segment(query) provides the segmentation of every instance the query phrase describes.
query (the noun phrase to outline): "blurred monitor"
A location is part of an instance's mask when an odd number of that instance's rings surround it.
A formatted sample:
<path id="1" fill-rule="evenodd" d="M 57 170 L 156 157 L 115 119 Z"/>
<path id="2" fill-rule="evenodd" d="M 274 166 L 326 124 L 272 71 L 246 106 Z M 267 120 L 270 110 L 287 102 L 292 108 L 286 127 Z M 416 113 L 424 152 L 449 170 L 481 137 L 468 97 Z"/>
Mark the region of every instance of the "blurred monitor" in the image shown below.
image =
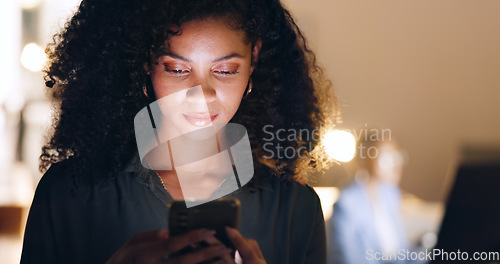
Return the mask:
<path id="1" fill-rule="evenodd" d="M 496 258 L 492 260 L 492 256 L 488 256 L 488 260 L 464 261 L 470 263 L 500 263 L 498 256 L 500 249 L 500 162 L 497 158 L 499 151 L 465 148 L 464 153 L 464 158 L 457 172 L 456 178 L 448 199 L 444 216 L 438 237 L 438 241 L 434 249 L 444 252 L 467 252 L 459 257 L 473 258 L 474 252 L 496 252 Z M 457 254 L 448 254 L 446 261 L 439 257 L 430 263 L 446 263 L 465 262 L 449 259 L 458 256 Z M 483 253 L 482 257 L 487 256 Z"/>

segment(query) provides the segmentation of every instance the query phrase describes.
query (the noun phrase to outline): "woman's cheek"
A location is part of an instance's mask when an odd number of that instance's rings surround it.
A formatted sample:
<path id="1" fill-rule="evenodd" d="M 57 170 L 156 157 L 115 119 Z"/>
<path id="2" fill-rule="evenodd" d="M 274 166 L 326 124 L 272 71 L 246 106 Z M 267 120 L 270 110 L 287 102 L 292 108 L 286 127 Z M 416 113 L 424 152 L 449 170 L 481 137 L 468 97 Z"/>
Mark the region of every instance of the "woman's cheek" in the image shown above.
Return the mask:
<path id="1" fill-rule="evenodd" d="M 232 97 L 231 101 L 227 103 L 227 108 L 230 113 L 231 116 L 228 118 L 232 118 L 237 111 L 241 103 L 242 97 L 240 93 L 237 94 L 236 94 Z"/>
<path id="2" fill-rule="evenodd" d="M 241 87 L 241 85 L 238 87 L 227 87 L 227 88 L 223 90 L 219 90 L 219 97 L 222 103 L 223 103 L 228 106 L 233 106 L 233 108 L 235 104 L 237 107 L 240 103 L 243 96 L 244 91 L 246 87 Z"/>
<path id="3" fill-rule="evenodd" d="M 180 91 L 184 89 L 188 89 L 190 87 L 185 87 L 181 84 L 173 82 L 156 82 L 158 83 L 153 83 L 154 90 L 157 97 L 157 98 L 161 98 L 172 94 Z"/>

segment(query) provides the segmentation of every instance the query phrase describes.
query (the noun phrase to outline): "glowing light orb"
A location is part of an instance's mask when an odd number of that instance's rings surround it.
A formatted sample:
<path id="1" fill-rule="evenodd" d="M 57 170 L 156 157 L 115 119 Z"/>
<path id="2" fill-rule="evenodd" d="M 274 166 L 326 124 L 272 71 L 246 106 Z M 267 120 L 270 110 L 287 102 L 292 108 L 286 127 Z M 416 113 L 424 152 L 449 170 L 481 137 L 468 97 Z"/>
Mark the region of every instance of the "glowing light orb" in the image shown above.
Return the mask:
<path id="1" fill-rule="evenodd" d="M 354 136 L 350 133 L 346 131 L 338 130 L 333 130 L 333 131 L 326 133 L 323 139 L 323 144 L 325 148 L 327 154 L 332 158 L 338 161 L 343 162 L 348 162 L 354 158 L 356 151 L 356 141 Z"/>
<path id="2" fill-rule="evenodd" d="M 21 0 L 21 7 L 24 9 L 33 9 L 37 7 L 41 4 L 42 1 L 40 0 Z"/>
<path id="3" fill-rule="evenodd" d="M 21 64 L 27 69 L 31 71 L 36 72 L 42 70 L 47 60 L 46 54 L 44 53 L 43 49 L 36 44 L 34 43 L 28 43 L 23 49 L 21 56 Z"/>

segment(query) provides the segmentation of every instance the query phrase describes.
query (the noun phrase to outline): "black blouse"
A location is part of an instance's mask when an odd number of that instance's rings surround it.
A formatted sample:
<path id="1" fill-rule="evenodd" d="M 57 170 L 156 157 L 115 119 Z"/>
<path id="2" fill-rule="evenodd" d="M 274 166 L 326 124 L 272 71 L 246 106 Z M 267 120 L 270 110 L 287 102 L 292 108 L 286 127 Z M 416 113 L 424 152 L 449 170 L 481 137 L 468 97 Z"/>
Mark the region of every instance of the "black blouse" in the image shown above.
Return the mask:
<path id="1" fill-rule="evenodd" d="M 65 162 L 53 165 L 42 178 L 38 185 L 30 211 L 26 228 L 21 260 L 22 264 L 35 263 L 104 263 L 127 241 L 136 233 L 158 229 L 167 229 L 168 210 L 166 205 L 172 201 L 171 196 L 165 191 L 159 179 L 153 172 L 142 167 L 137 159 L 112 180 L 89 184 L 80 183 L 77 194 L 70 192 L 74 181 L 64 173 Z M 239 230 L 244 237 L 256 239 L 265 258 L 268 263 L 326 263 L 325 227 L 319 198 L 311 187 L 270 175 L 263 177 L 259 175 L 261 179 L 267 179 L 258 183 L 254 191 L 244 188 L 232 193 L 227 196 L 239 199 L 241 203 Z"/>

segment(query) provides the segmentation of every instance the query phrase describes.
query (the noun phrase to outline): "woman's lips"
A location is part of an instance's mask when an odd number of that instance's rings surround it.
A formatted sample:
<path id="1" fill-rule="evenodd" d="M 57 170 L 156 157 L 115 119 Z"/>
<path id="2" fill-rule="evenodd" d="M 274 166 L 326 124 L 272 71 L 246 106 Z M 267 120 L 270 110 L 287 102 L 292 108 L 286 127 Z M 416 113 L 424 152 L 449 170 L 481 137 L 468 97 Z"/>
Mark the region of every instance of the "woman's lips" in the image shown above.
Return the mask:
<path id="1" fill-rule="evenodd" d="M 190 123 L 195 126 L 202 127 L 209 125 L 213 120 L 217 118 L 218 114 L 200 113 L 191 113 L 189 114 L 183 114 L 184 118 Z"/>

